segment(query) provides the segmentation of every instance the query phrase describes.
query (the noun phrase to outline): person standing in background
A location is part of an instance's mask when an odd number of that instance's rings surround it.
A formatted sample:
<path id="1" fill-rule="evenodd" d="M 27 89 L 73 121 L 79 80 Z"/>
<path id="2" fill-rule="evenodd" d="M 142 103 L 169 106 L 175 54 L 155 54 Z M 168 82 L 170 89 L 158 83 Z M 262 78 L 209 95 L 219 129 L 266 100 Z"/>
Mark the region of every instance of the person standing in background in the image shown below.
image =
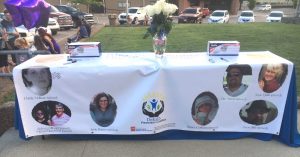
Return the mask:
<path id="1" fill-rule="evenodd" d="M 0 72 L 3 73 L 10 73 L 10 70 L 8 64 L 8 55 L 6 54 L 1 54 L 0 57 Z M 5 40 L 7 39 L 6 35 L 3 30 L 2 27 L 1 23 L 0 25 L 0 50 L 6 49 L 5 48 Z"/>
<path id="2" fill-rule="evenodd" d="M 6 46 L 5 50 L 13 50 L 17 49 L 14 45 L 14 41 L 19 37 L 19 33 L 15 27 L 15 26 L 13 22 L 12 17 L 8 11 L 9 10 L 4 10 L 4 18 L 1 22 L 2 27 L 3 27 L 4 34 L 7 34 Z M 16 57 L 15 55 L 11 55 L 12 59 L 13 62 L 7 62 L 13 66 L 16 65 Z"/>

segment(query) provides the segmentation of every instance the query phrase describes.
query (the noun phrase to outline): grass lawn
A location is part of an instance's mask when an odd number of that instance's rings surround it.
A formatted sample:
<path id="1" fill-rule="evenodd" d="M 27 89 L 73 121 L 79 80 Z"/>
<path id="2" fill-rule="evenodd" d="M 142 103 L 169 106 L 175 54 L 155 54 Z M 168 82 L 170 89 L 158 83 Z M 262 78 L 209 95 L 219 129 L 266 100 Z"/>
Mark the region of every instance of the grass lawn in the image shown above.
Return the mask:
<path id="1" fill-rule="evenodd" d="M 297 85 L 298 95 L 300 95 L 300 81 L 299 83 L 300 73 L 300 25 L 276 23 L 250 23 L 248 24 L 174 24 L 171 32 L 168 37 L 168 41 L 167 52 L 205 52 L 207 47 L 207 42 L 210 40 L 236 40 L 240 42 L 241 46 L 241 51 L 261 51 L 268 50 L 291 61 L 295 64 L 297 72 Z M 90 41 L 100 41 L 102 44 L 102 48 L 104 52 L 121 51 L 126 51 L 147 52 L 152 51 L 152 41 L 150 37 L 146 39 L 142 38 L 146 30 L 146 27 L 106 27 L 91 38 Z"/>

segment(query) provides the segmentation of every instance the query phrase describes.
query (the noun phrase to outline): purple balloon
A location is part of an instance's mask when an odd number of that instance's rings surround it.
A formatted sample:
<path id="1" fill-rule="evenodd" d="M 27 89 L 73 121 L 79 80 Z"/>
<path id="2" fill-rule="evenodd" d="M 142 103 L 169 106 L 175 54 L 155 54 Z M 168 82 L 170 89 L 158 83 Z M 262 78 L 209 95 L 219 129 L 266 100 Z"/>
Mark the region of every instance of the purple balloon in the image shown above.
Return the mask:
<path id="1" fill-rule="evenodd" d="M 6 0 L 8 1 L 4 2 L 4 4 L 7 10 L 9 11 L 12 16 L 15 26 L 23 25 L 22 24 L 22 16 L 20 16 L 21 14 L 18 7 L 16 6 L 18 6 L 22 3 L 21 0 Z"/>
<path id="2" fill-rule="evenodd" d="M 50 8 L 51 9 L 49 4 L 43 0 L 7 0 L 4 4 L 8 10 L 11 14 L 12 15 L 15 26 L 19 26 L 23 24 L 27 29 L 31 29 L 31 28 L 43 26 L 45 27 L 48 25 L 48 21 L 50 12 Z"/>

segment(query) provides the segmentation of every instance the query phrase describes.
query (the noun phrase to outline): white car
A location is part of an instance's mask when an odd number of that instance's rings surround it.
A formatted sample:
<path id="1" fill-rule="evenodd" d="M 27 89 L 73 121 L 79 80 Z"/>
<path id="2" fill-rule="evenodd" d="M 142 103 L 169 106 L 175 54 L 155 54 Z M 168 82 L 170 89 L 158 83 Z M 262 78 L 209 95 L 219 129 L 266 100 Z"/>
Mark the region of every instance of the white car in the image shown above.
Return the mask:
<path id="1" fill-rule="evenodd" d="M 24 38 L 28 41 L 30 45 L 33 44 L 34 40 L 34 36 L 37 35 L 38 35 L 36 28 L 32 28 L 28 30 L 27 29 L 24 25 L 23 25 L 16 27 L 16 28 L 20 35 L 20 37 Z M 48 34 L 52 34 L 51 29 L 48 27 L 45 28 Z"/>
<path id="2" fill-rule="evenodd" d="M 144 10 L 144 8 L 138 7 L 132 7 L 128 8 L 128 14 L 131 20 L 132 20 L 136 17 L 137 17 L 137 21 L 145 20 L 145 16 L 146 14 Z M 126 18 L 127 14 L 126 13 L 122 13 L 118 15 L 118 20 L 120 24 L 128 23 L 127 22 L 127 16 Z"/>
<path id="3" fill-rule="evenodd" d="M 249 10 L 247 11 L 242 11 L 238 19 L 238 23 L 242 23 L 255 22 L 255 17 L 253 11 Z"/>
<path id="4" fill-rule="evenodd" d="M 60 26 L 57 21 L 57 20 L 53 18 L 49 18 L 48 24 L 48 28 L 51 30 L 52 34 L 52 35 L 56 35 L 59 30 L 60 30 Z"/>
<path id="5" fill-rule="evenodd" d="M 208 23 L 228 23 L 229 21 L 229 14 L 227 10 L 215 10 L 210 16 L 208 19 Z"/>
<path id="6" fill-rule="evenodd" d="M 261 11 L 268 11 L 272 9 L 270 8 L 272 8 L 270 4 L 264 4 L 256 6 L 256 10 Z"/>
<path id="7" fill-rule="evenodd" d="M 26 29 L 24 25 L 22 25 L 17 27 L 16 28 L 16 29 L 19 33 L 20 37 L 24 38 L 28 41 L 31 46 L 32 42 L 33 44 L 34 38 L 35 33 L 31 31 L 28 31 L 27 28 Z"/>
<path id="8" fill-rule="evenodd" d="M 271 11 L 269 15 L 267 16 L 266 21 L 267 22 L 281 22 L 282 17 L 284 17 L 285 16 L 283 11 Z"/>

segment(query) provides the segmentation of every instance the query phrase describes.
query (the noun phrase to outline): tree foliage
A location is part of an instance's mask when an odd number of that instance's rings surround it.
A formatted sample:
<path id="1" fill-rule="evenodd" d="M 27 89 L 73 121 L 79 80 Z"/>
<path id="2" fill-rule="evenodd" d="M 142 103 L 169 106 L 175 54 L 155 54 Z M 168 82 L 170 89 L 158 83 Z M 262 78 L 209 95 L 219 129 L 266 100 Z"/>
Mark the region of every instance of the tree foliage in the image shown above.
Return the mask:
<path id="1" fill-rule="evenodd" d="M 191 6 L 199 6 L 200 2 L 200 0 L 188 0 Z"/>
<path id="2" fill-rule="evenodd" d="M 72 3 L 79 3 L 88 5 L 93 4 L 99 3 L 98 4 L 100 3 L 101 5 L 103 2 L 103 0 L 71 0 Z"/>
<path id="3" fill-rule="evenodd" d="M 88 9 L 88 13 L 90 9 L 90 7 L 91 5 L 101 7 L 99 6 L 103 5 L 103 0 L 71 0 L 72 3 L 78 3 L 87 5 Z"/>
<path id="4" fill-rule="evenodd" d="M 300 3 L 300 2 L 297 2 L 300 0 L 293 0 L 293 7 L 296 8 L 298 3 Z"/>
<path id="5" fill-rule="evenodd" d="M 256 0 L 249 0 L 249 2 L 248 6 L 250 10 L 253 10 L 255 6 L 256 2 Z"/>

